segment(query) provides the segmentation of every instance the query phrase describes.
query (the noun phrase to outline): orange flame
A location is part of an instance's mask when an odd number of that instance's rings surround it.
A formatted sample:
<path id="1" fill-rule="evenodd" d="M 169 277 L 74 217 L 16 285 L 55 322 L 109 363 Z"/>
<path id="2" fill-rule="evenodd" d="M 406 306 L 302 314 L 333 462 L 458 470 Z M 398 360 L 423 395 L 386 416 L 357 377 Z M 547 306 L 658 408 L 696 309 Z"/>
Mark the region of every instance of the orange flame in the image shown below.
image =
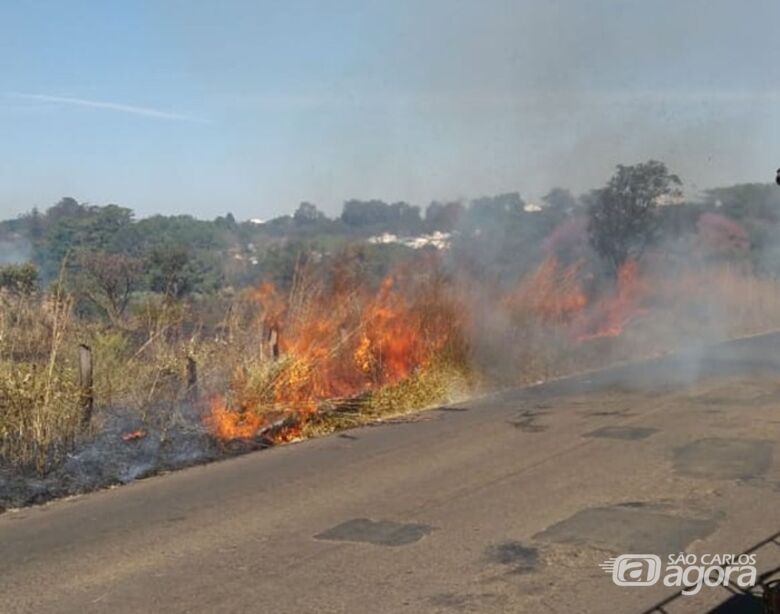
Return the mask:
<path id="1" fill-rule="evenodd" d="M 238 412 L 229 410 L 225 405 L 224 399 L 220 397 L 215 397 L 210 404 L 210 412 L 204 420 L 206 425 L 217 438 L 224 441 L 236 439 L 244 439 L 253 437 L 266 423 L 264 418 L 254 412 Z"/>
<path id="2" fill-rule="evenodd" d="M 580 280 L 583 261 L 577 261 L 565 267 L 561 267 L 556 257 L 550 255 L 539 266 L 521 285 L 518 290 L 509 297 L 508 303 L 511 309 L 529 311 L 535 316 L 545 323 L 558 323 L 567 321 L 582 311 L 588 302 Z"/>
<path id="3" fill-rule="evenodd" d="M 612 337 L 620 335 L 628 323 L 646 311 L 640 307 L 645 295 L 645 286 L 640 281 L 638 262 L 634 260 L 628 260 L 620 266 L 617 275 L 614 291 L 595 304 L 590 317 L 585 320 L 584 325 L 585 332 L 581 332 L 576 338 L 584 340 L 600 337 Z"/>
<path id="4" fill-rule="evenodd" d="M 222 396 L 214 399 L 205 423 L 219 440 L 251 438 L 270 421 L 262 416 L 296 415 L 298 424 L 294 427 L 286 427 L 276 432 L 274 438 L 279 441 L 288 441 L 299 436 L 307 416 L 318 410 L 323 401 L 350 398 L 409 377 L 418 369 L 425 368 L 458 329 L 456 309 L 448 307 L 444 298 L 433 305 L 428 304 L 430 285 L 424 285 L 425 292 L 417 292 L 414 283 L 399 284 L 395 276 L 387 276 L 374 294 L 363 288 L 347 288 L 336 283 L 330 293 L 319 286 L 303 298 L 292 293 L 285 301 L 271 284 L 263 284 L 253 295 L 259 306 L 258 313 L 264 326 L 277 332 L 280 358 L 278 363 L 270 363 L 267 352 L 262 360 L 277 366 L 260 392 L 249 383 L 247 375 L 240 367 L 234 375 L 231 388 L 232 410 Z"/>
<path id="5" fill-rule="evenodd" d="M 617 336 L 622 333 L 627 323 L 643 313 L 642 305 L 648 294 L 646 284 L 641 280 L 637 260 L 628 260 L 619 268 L 613 289 L 596 300 L 591 300 L 584 288 L 584 262 L 580 260 L 563 267 L 553 255 L 545 259 L 520 285 L 518 289 L 505 301 L 512 313 L 519 314 L 528 313 L 544 324 L 559 326 L 569 330 L 575 339 L 582 341 L 598 337 Z"/>

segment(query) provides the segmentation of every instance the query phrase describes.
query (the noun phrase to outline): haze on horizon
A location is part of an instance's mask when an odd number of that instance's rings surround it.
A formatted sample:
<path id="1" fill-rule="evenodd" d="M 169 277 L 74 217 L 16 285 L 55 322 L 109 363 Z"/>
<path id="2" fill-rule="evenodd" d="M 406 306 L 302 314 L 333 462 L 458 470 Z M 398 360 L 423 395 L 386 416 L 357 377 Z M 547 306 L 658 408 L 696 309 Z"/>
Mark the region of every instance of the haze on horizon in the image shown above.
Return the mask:
<path id="1" fill-rule="evenodd" d="M 510 191 L 535 199 L 556 185 L 580 192 L 603 184 L 616 164 L 659 158 L 684 179 L 688 191 L 741 182 L 769 182 L 780 162 L 780 88 L 778 84 L 780 3 L 768 0 L 744 4 L 724 0 L 588 1 L 579 0 L 368 2 L 147 2 L 5 3 L 0 9 L 0 219 L 52 204 L 65 194 L 96 204 L 114 202 L 135 209 L 139 215 L 183 213 L 209 218 L 231 211 L 239 219 L 287 214 L 305 199 L 334 215 L 348 198 L 375 198 L 424 205 L 434 199 L 467 198 Z"/>

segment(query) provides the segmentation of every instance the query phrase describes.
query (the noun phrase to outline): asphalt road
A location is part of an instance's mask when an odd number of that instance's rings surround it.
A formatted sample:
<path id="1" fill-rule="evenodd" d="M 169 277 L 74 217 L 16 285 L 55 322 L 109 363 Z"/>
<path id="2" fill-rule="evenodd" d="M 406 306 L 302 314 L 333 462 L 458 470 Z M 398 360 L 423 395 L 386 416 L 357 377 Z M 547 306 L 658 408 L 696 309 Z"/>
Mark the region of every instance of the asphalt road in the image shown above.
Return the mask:
<path id="1" fill-rule="evenodd" d="M 640 612 L 677 591 L 665 586 L 619 587 L 598 567 L 606 558 L 623 553 L 738 553 L 780 531 L 780 464 L 777 447 L 780 430 L 780 336 L 766 336 L 653 362 L 600 372 L 426 412 L 404 420 L 265 451 L 138 482 L 132 485 L 0 515 L 0 611 L 5 612 L 356 612 Z M 725 589 L 705 587 L 698 595 L 673 600 L 666 612 L 703 612 L 720 604 L 721 610 L 749 612 L 749 597 L 732 597 Z M 759 572 L 780 564 L 780 546 L 770 542 L 757 551 Z"/>

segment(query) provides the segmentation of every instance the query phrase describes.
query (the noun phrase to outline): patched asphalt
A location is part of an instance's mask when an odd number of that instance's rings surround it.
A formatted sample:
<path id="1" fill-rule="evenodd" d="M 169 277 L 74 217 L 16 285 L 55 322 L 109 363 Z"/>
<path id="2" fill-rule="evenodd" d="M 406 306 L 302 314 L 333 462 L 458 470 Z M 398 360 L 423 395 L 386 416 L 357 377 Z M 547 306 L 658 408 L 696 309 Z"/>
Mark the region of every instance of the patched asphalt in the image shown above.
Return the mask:
<path id="1" fill-rule="evenodd" d="M 676 593 L 667 586 L 617 587 L 599 565 L 620 554 L 739 553 L 764 540 L 757 553 L 759 572 L 780 566 L 780 545 L 766 539 L 780 531 L 780 467 L 777 444 L 780 439 L 780 336 L 770 335 L 565 379 L 537 387 L 514 390 L 429 412 L 422 420 L 397 421 L 192 468 L 113 489 L 0 515 L 0 610 L 11 612 L 146 612 L 643 612 Z M 697 596 L 673 600 L 666 612 L 750 611 L 757 599 L 706 586 Z"/>

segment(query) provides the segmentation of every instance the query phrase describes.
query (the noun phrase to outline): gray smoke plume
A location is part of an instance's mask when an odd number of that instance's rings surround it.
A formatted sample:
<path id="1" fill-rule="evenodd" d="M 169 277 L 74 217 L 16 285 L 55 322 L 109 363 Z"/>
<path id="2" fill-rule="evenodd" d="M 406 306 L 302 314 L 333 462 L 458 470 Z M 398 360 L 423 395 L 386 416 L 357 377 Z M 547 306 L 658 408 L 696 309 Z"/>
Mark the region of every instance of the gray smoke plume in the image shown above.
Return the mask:
<path id="1" fill-rule="evenodd" d="M 32 254 L 32 247 L 28 241 L 19 237 L 11 238 L 0 238 L 0 265 L 14 264 L 29 261 Z"/>

